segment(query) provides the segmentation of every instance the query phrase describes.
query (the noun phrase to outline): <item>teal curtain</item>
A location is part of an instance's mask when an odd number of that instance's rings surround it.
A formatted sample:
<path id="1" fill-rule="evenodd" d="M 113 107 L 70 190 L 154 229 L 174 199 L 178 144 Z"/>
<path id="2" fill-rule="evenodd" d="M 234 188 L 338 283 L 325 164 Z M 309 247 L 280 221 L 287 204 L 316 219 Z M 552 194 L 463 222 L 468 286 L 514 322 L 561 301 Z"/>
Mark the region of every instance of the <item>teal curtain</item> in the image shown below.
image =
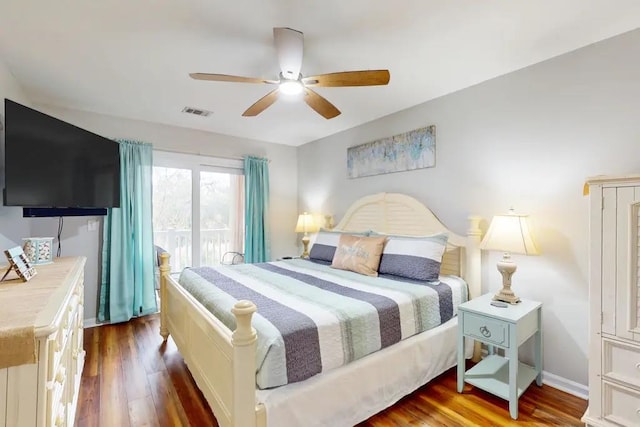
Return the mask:
<path id="1" fill-rule="evenodd" d="M 110 208 L 104 221 L 101 286 L 98 318 L 101 322 L 106 321 L 114 323 L 127 321 L 133 317 L 157 312 L 154 281 L 154 250 L 152 228 L 152 148 L 150 144 L 133 141 L 118 141 L 120 145 L 120 208 Z"/>
<path id="2" fill-rule="evenodd" d="M 250 263 L 256 263 L 270 261 L 269 218 L 269 181 L 268 160 L 263 158 L 253 157 L 249 156 L 244 159 L 245 191 L 245 262 Z"/>

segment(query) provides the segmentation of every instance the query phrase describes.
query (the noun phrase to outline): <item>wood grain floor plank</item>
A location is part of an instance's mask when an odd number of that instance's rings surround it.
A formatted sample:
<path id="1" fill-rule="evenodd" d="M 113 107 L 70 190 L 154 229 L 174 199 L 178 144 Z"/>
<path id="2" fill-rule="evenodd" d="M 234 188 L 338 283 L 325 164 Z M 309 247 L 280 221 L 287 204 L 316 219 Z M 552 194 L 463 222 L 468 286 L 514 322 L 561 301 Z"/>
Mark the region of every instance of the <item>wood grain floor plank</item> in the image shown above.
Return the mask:
<path id="1" fill-rule="evenodd" d="M 151 389 L 157 416 L 161 426 L 166 427 L 178 427 L 190 425 L 186 414 L 174 389 L 169 376 L 165 370 L 148 375 L 149 382 Z"/>
<path id="2" fill-rule="evenodd" d="M 84 346 L 87 351 L 85 358 L 85 364 L 83 372 L 83 376 L 89 376 L 94 377 L 98 375 L 99 368 L 100 352 L 99 348 L 100 340 L 101 328 L 95 327 L 94 328 L 84 329 Z"/>
<path id="3" fill-rule="evenodd" d="M 171 339 L 164 345 L 158 333 L 159 321 L 156 315 L 131 320 L 127 323 L 93 328 L 85 331 L 86 363 L 81 386 L 76 421 L 80 427 L 108 427 L 171 426 L 218 427 L 215 418 Z M 444 426 L 448 427 L 539 426 L 581 426 L 580 418 L 586 409 L 586 401 L 547 386 L 538 387 L 532 384 L 519 401 L 519 418 L 516 422 L 510 418 L 507 401 L 467 384 L 461 394 L 456 391 L 456 369 L 452 368 L 429 383 L 382 412 L 359 424 L 358 427 L 389 427 Z"/>
<path id="4" fill-rule="evenodd" d="M 196 419 L 205 421 L 207 426 L 219 426 L 204 398 L 187 368 L 175 345 L 172 340 L 168 340 L 166 348 L 163 357 L 168 374 L 175 389 L 178 397 L 189 419 Z"/>
<path id="5" fill-rule="evenodd" d="M 118 336 L 121 328 L 117 325 L 102 326 L 104 336 L 100 343 L 100 355 L 101 359 L 100 364 L 100 426 L 107 427 L 128 427 L 130 426 L 125 385 L 124 373 L 122 369 Z"/>
<path id="6" fill-rule="evenodd" d="M 147 320 L 144 318 L 138 318 L 133 323 L 136 336 L 136 343 L 141 356 L 142 361 L 148 374 L 167 370 L 166 369 L 160 351 L 160 346 L 162 343 L 162 339 L 157 331 L 148 326 Z"/>
<path id="7" fill-rule="evenodd" d="M 133 330 L 132 322 L 127 322 L 122 326 L 124 334 L 120 336 L 119 341 L 123 371 L 126 373 L 126 380 L 125 385 L 127 396 L 129 402 L 152 395 L 148 383 L 145 367 L 139 356 L 138 348 Z"/>
<path id="8" fill-rule="evenodd" d="M 79 394 L 79 402 L 84 402 L 80 405 L 78 405 L 76 417 L 77 419 L 76 425 L 81 426 L 94 427 L 99 425 L 98 419 L 100 411 L 100 379 L 98 375 L 92 376 L 82 376 Z"/>
<path id="9" fill-rule="evenodd" d="M 149 395 L 144 397 L 133 400 L 129 400 L 129 414 L 131 427 L 159 427 L 160 425 L 157 417 L 156 410 L 153 398 Z"/>

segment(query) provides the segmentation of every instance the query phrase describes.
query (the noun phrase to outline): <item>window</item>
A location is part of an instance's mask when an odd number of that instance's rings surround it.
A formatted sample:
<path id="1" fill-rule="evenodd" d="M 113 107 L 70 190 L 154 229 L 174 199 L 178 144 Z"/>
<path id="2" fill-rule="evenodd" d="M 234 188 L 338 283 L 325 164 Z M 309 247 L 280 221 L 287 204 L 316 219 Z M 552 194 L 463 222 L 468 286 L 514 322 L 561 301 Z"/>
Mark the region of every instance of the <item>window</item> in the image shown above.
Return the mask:
<path id="1" fill-rule="evenodd" d="M 244 179 L 241 160 L 232 160 L 154 151 L 153 183 L 153 213 L 154 243 L 170 253 L 172 270 L 177 272 L 188 266 L 216 265 L 220 263 L 227 252 L 243 252 L 244 234 Z"/>

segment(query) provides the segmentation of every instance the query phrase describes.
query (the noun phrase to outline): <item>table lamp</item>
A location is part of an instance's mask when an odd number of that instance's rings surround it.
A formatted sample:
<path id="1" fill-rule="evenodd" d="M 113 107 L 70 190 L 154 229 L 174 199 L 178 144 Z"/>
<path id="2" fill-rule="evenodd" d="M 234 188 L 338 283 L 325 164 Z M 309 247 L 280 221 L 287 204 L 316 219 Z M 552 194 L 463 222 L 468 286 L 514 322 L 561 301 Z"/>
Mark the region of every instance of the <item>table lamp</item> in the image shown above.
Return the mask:
<path id="1" fill-rule="evenodd" d="M 308 258 L 309 256 L 308 248 L 309 242 L 309 238 L 308 233 L 314 233 L 318 231 L 319 227 L 316 223 L 312 215 L 305 212 L 299 215 L 296 227 L 294 232 L 300 233 L 304 233 L 302 241 L 304 248 L 301 258 Z"/>
<path id="2" fill-rule="evenodd" d="M 495 215 L 490 224 L 489 228 L 480 245 L 480 249 L 499 251 L 503 252 L 503 259 L 497 263 L 497 269 L 502 274 L 503 282 L 503 288 L 492 299 L 512 304 L 520 303 L 520 298 L 515 295 L 511 288 L 511 278 L 517 267 L 515 263 L 511 259 L 511 254 L 539 255 L 539 252 L 534 240 L 528 221 L 528 215 L 523 215 L 517 214 L 511 209 L 507 215 Z"/>

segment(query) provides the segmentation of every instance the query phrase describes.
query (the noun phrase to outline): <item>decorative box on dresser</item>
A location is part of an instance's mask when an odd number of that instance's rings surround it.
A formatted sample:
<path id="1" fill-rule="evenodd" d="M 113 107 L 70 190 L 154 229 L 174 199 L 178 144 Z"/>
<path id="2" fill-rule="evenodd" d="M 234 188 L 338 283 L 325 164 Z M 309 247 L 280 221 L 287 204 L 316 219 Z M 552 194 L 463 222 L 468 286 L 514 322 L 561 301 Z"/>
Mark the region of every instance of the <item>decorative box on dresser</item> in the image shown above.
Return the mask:
<path id="1" fill-rule="evenodd" d="M 590 237 L 589 296 L 590 300 L 589 353 L 589 407 L 582 420 L 589 426 L 640 426 L 640 203 L 640 175 L 633 176 L 597 177 L 587 180 L 590 199 Z"/>
<path id="2" fill-rule="evenodd" d="M 37 275 L 28 282 L 21 282 L 17 279 L 0 283 L 0 346 L 13 346 L 15 351 L 0 351 L 0 427 L 24 427 L 73 426 L 85 353 L 83 349 L 83 287 L 85 257 L 57 258 L 53 264 L 37 265 Z M 10 359 L 13 355 L 15 360 L 25 355 L 33 359 L 26 363 L 12 365 Z M 24 343 L 24 352 L 16 343 Z"/>

